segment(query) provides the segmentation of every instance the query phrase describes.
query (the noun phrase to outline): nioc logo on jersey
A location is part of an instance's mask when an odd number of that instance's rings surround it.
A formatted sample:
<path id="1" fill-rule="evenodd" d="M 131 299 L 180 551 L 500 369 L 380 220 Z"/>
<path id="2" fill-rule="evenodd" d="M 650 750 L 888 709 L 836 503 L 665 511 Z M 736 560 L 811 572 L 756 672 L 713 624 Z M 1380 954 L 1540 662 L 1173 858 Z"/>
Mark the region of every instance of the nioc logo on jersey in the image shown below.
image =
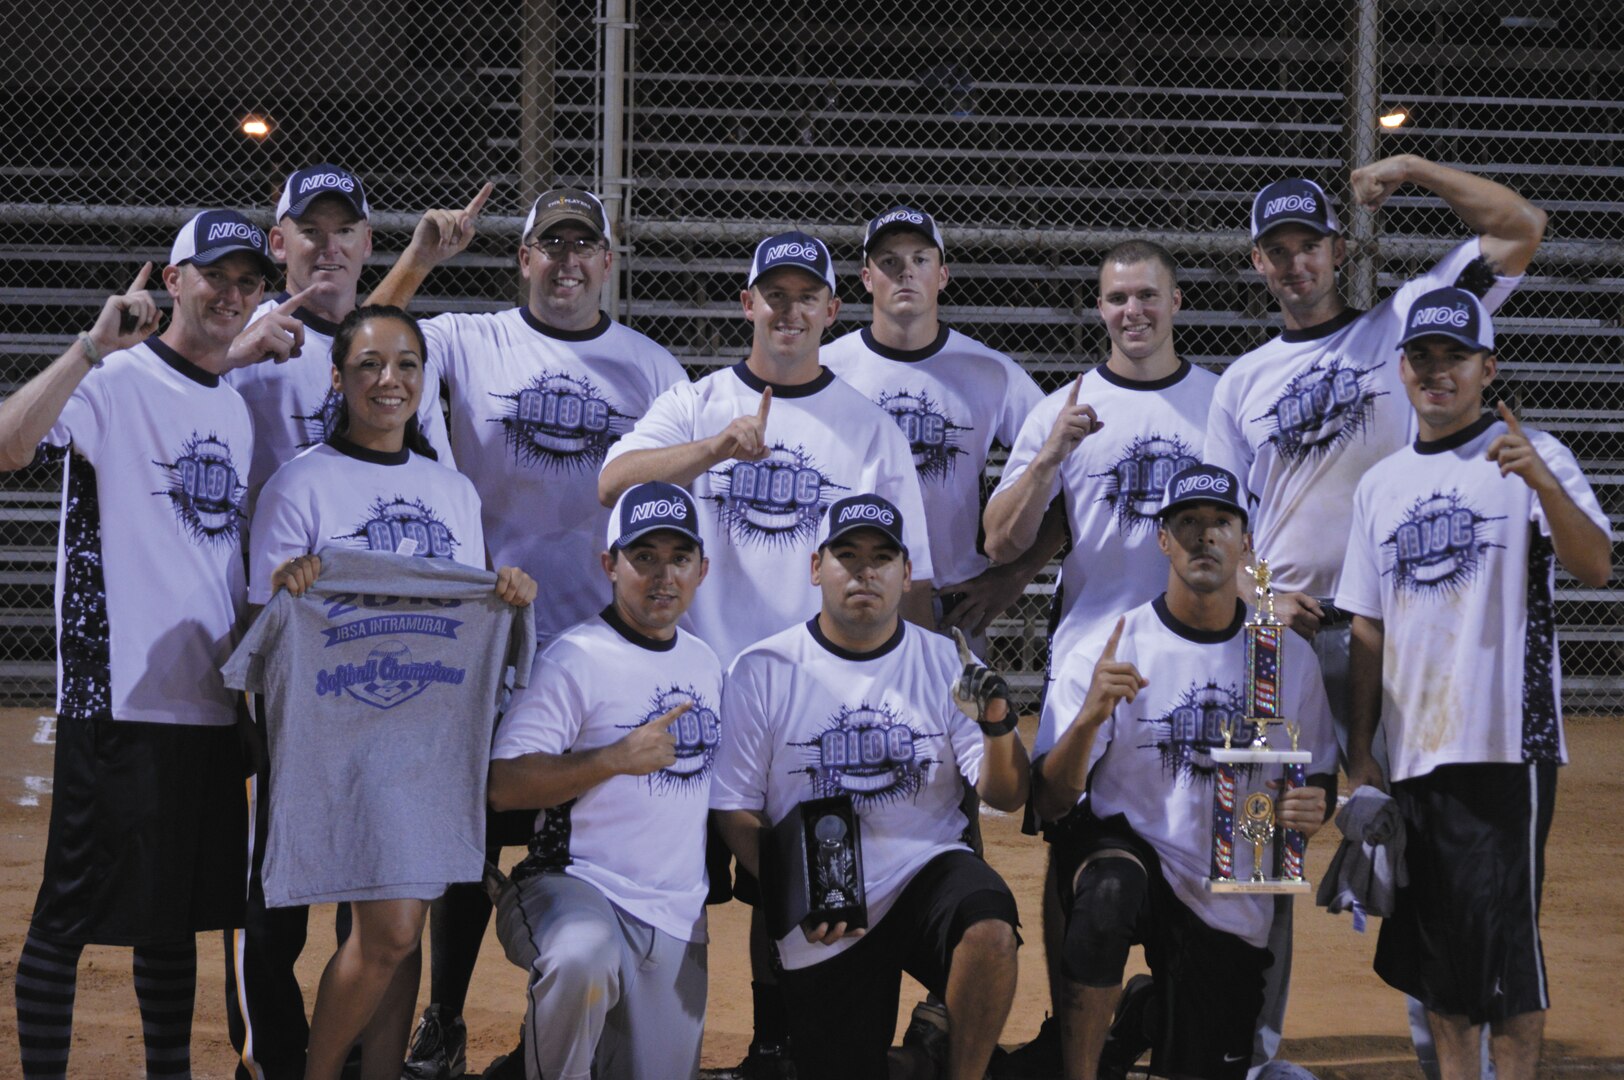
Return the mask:
<path id="1" fill-rule="evenodd" d="M 1110 506 L 1117 520 L 1120 532 L 1125 535 L 1146 531 L 1154 532 L 1167 483 L 1181 470 L 1200 463 L 1182 438 L 1151 434 L 1134 439 L 1125 449 L 1109 471 L 1090 475 L 1091 479 L 1104 480 L 1098 501 Z"/>
<path id="2" fill-rule="evenodd" d="M 338 391 L 329 389 L 322 401 L 313 412 L 306 414 L 295 414 L 292 418 L 303 434 L 297 446 L 304 448 L 325 443 L 332 433 L 343 398 Z"/>
<path id="3" fill-rule="evenodd" d="M 720 737 L 720 722 L 716 712 L 693 687 L 673 686 L 652 695 L 647 711 L 636 723 L 616 726 L 631 730 L 643 726 L 681 704 L 692 702 L 692 707 L 672 722 L 669 730 L 675 737 L 676 762 L 648 776 L 650 787 L 655 792 L 681 791 L 702 785 L 711 773 Z"/>
<path id="4" fill-rule="evenodd" d="M 1415 500 L 1382 547 L 1390 549 L 1388 570 L 1398 592 L 1433 600 L 1467 587 L 1481 571 L 1484 555 L 1489 549 L 1504 546 L 1487 540 L 1486 523 L 1503 519 L 1484 517 L 1462 500 L 1457 491 L 1434 494 Z"/>
<path id="5" fill-rule="evenodd" d="M 1197 779 L 1210 777 L 1213 768 L 1206 752 L 1224 744 L 1223 728 L 1226 721 L 1234 726 L 1233 748 L 1246 748 L 1252 744 L 1255 726 L 1247 723 L 1244 697 L 1237 685 L 1220 686 L 1208 680 L 1205 684 L 1191 686 L 1168 713 L 1158 718 L 1141 718 L 1140 722 L 1153 726 L 1155 741 L 1140 748 L 1158 750 L 1164 771 L 1186 785 Z M 1249 768 L 1237 765 L 1238 770 Z"/>
<path id="6" fill-rule="evenodd" d="M 238 538 L 246 491 L 232 460 L 229 446 L 215 434 L 201 435 L 195 432 L 183 444 L 175 462 L 153 462 L 167 474 L 168 486 L 155 494 L 169 499 L 181 525 L 197 544 L 228 545 Z"/>
<path id="7" fill-rule="evenodd" d="M 943 733 L 924 733 L 913 728 L 888 706 L 861 705 L 841 708 L 815 738 L 795 745 L 804 748 L 808 766 L 798 770 L 811 778 L 814 797 L 848 794 L 859 807 L 916 798 L 928 779 L 929 768 L 937 762 L 923 741 L 941 737 Z"/>
<path id="8" fill-rule="evenodd" d="M 952 474 L 956 456 L 966 454 L 966 450 L 958 446 L 958 432 L 972 429 L 953 422 L 930 396 L 922 392 L 899 391 L 894 393 L 881 393 L 876 403 L 893 418 L 910 444 L 915 466 L 921 481 L 940 482 Z"/>
<path id="9" fill-rule="evenodd" d="M 615 410 L 607 398 L 590 380 L 563 374 L 543 373 L 515 393 L 490 395 L 507 402 L 507 414 L 490 420 L 501 425 L 517 461 L 526 466 L 539 466 L 556 471 L 598 471 L 610 446 L 631 428 L 634 418 Z"/>
<path id="10" fill-rule="evenodd" d="M 720 519 L 737 543 L 756 542 L 787 546 L 803 544 L 815 534 L 823 513 L 838 491 L 848 490 L 825 476 L 803 448 L 775 445 L 767 458 L 752 462 L 733 460 L 709 472 L 715 493 L 707 497 L 718 503 Z"/>
<path id="11" fill-rule="evenodd" d="M 420 500 L 398 496 L 392 500 L 381 497 L 375 500 L 353 532 L 335 535 L 330 539 L 352 541 L 368 550 L 398 552 L 402 540 L 409 539 L 416 544 L 412 553 L 417 557 L 452 558 L 459 542 L 433 510 Z"/>
<path id="12" fill-rule="evenodd" d="M 386 710 L 413 699 L 435 684 L 458 685 L 465 681 L 466 669 L 446 666 L 437 660 L 425 662 L 415 661 L 407 645 L 399 640 L 386 640 L 374 647 L 363 664 L 343 663 L 331 669 L 319 669 L 316 675 L 315 689 L 318 696 L 331 695 L 336 697 L 347 694 L 352 698 L 374 708 Z"/>
<path id="13" fill-rule="evenodd" d="M 1367 377 L 1382 365 L 1358 368 L 1338 355 L 1319 362 L 1295 376 L 1261 419 L 1273 427 L 1269 439 L 1283 458 L 1293 462 L 1325 454 L 1362 431 L 1371 421 L 1375 399 L 1387 393 L 1372 388 Z"/>

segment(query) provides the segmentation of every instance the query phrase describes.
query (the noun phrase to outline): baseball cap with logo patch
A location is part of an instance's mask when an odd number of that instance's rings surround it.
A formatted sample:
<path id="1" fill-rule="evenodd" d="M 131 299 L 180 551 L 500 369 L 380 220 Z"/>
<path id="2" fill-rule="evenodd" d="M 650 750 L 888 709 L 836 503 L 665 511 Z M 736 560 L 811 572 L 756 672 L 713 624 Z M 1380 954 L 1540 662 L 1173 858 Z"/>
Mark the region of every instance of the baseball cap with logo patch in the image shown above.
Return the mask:
<path id="1" fill-rule="evenodd" d="M 614 243 L 606 209 L 601 201 L 595 195 L 577 188 L 562 187 L 545 192 L 535 200 L 526 218 L 521 236 L 522 241 L 528 241 L 536 233 L 543 233 L 560 224 L 574 224 L 589 230 L 608 243 Z"/>
<path id="2" fill-rule="evenodd" d="M 610 551 L 622 549 L 649 533 L 660 531 L 674 531 L 690 539 L 702 549 L 704 545 L 698 532 L 699 522 L 696 507 L 687 491 L 677 485 L 655 481 L 634 485 L 621 495 L 610 515 L 607 533 L 607 546 Z"/>
<path id="3" fill-rule="evenodd" d="M 1249 516 L 1241 497 L 1240 484 L 1233 474 L 1218 466 L 1199 464 L 1183 468 L 1170 479 L 1164 491 L 1163 505 L 1157 518 L 1164 522 L 1175 510 L 1194 504 L 1215 504 L 1237 512 L 1244 522 L 1249 522 Z"/>
<path id="4" fill-rule="evenodd" d="M 370 217 L 369 206 L 360 180 L 354 174 L 339 166 L 328 163 L 322 163 L 295 170 L 287 179 L 277 205 L 276 218 L 278 222 L 289 215 L 296 219 L 303 216 L 315 200 L 325 195 L 340 198 L 362 221 Z"/>
<path id="5" fill-rule="evenodd" d="M 1494 352 L 1495 340 L 1491 317 L 1477 296 L 1466 290 L 1454 287 L 1445 287 L 1428 292 L 1416 300 L 1406 318 L 1404 332 L 1398 344 L 1400 350 L 1414 340 L 1429 337 L 1443 337 L 1457 342 L 1474 351 Z"/>
<path id="6" fill-rule="evenodd" d="M 211 210 L 198 213 L 181 228 L 172 246 L 168 265 L 178 266 L 190 263 L 202 266 L 209 265 L 230 254 L 241 252 L 255 257 L 267 275 L 275 275 L 279 268 L 272 258 L 266 233 L 238 212 L 230 210 Z"/>
<path id="7" fill-rule="evenodd" d="M 844 535 L 858 529 L 876 529 L 892 540 L 904 556 L 908 557 L 908 549 L 903 538 L 903 525 L 901 513 L 891 502 L 876 494 L 857 494 L 842 498 L 831 504 L 820 525 L 817 547 L 820 550 Z"/>
<path id="8" fill-rule="evenodd" d="M 882 233 L 904 230 L 917 232 L 933 243 L 945 257 L 945 245 L 940 228 L 932 216 L 926 213 L 904 205 L 899 205 L 888 210 L 870 220 L 866 228 L 863 246 L 863 254 L 865 258 Z"/>
<path id="9" fill-rule="evenodd" d="M 763 274 L 780 267 L 788 266 L 802 270 L 821 280 L 832 292 L 836 289 L 832 258 L 828 249 L 821 240 L 799 231 L 792 231 L 768 237 L 760 242 L 755 251 L 745 286 L 750 288 Z"/>
<path id="10" fill-rule="evenodd" d="M 1305 226 L 1323 235 L 1331 235 L 1340 232 L 1339 220 L 1329 198 L 1317 183 L 1303 178 L 1291 178 L 1274 182 L 1262 189 L 1254 199 L 1251 211 L 1251 238 L 1255 242 L 1271 229 L 1284 224 L 1297 224 Z"/>

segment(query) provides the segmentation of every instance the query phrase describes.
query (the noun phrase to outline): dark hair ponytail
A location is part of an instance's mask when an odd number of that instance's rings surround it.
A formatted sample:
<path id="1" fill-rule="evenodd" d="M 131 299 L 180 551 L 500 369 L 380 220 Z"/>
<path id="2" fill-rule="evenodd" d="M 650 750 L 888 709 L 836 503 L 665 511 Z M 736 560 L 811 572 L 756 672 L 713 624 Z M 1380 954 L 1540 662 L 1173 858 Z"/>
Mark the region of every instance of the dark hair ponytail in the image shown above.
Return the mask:
<path id="1" fill-rule="evenodd" d="M 355 337 L 363 323 L 381 319 L 392 319 L 408 327 L 416 339 L 425 369 L 428 361 L 426 339 L 417 320 L 402 308 L 388 305 L 363 305 L 356 308 L 343 320 L 335 334 L 331 354 L 333 369 L 341 372 L 353 349 Z M 403 435 L 405 449 L 437 461 L 437 453 L 423 433 L 418 416 L 414 413 L 407 421 Z M 350 419 L 347 400 L 340 394 L 328 427 L 328 441 L 335 437 L 347 437 Z"/>

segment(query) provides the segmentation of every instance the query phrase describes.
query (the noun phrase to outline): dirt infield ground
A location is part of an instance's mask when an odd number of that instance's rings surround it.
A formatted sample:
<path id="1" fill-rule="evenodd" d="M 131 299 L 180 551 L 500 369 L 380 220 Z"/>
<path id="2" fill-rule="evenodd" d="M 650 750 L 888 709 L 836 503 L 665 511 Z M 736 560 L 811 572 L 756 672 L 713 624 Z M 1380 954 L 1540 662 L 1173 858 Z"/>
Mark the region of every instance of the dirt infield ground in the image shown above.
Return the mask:
<path id="1" fill-rule="evenodd" d="M 1545 1068 L 1549 1074 L 1624 1074 L 1624 832 L 1617 823 L 1624 800 L 1624 722 L 1583 720 L 1569 724 L 1572 766 L 1562 772 L 1554 831 L 1549 846 L 1543 924 L 1554 1006 L 1548 1028 Z M 1329 917 L 1302 899 L 1298 910 L 1296 964 L 1284 1055 L 1325 1077 L 1415 1076 L 1401 999 L 1370 973 L 1375 933 L 1355 934 L 1346 916 Z M 39 877 L 49 807 L 50 723 L 34 711 L 0 710 L 0 983 L 0 1077 L 16 1074 L 17 1058 L 12 980 Z M 92 948 L 81 963 L 72 1065 L 74 1075 L 118 1078 L 142 1076 L 140 1039 L 126 950 Z M 1037 895 L 1043 868 L 1042 844 L 1020 835 L 1016 817 L 990 817 L 985 824 L 990 859 L 1014 888 L 1028 924 L 1017 1001 L 1003 1037 L 1008 1045 L 1033 1035 L 1048 1008 L 1037 941 Z M 704 1057 L 706 1065 L 733 1063 L 744 1053 L 750 1030 L 745 907 L 733 903 L 712 911 L 711 991 Z M 493 938 L 488 935 L 467 1011 L 471 1068 L 481 1068 L 515 1042 L 523 1001 L 524 975 L 506 962 Z M 222 948 L 218 937 L 201 938 L 193 1068 L 198 1077 L 229 1077 L 234 1063 L 224 1025 Z M 330 907 L 315 915 L 301 973 L 309 994 L 330 950 Z M 1310 873 L 1317 878 L 1339 838 L 1330 829 L 1310 846 Z M 905 989 L 901 1021 L 916 996 Z"/>

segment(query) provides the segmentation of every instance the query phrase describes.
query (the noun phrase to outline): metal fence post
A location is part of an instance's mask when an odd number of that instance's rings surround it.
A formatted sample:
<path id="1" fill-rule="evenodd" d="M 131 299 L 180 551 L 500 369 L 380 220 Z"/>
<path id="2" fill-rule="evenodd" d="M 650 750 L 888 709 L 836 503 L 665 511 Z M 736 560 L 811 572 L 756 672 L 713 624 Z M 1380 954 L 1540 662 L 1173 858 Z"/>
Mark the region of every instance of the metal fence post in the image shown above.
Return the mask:
<path id="1" fill-rule="evenodd" d="M 1354 0 L 1352 46 L 1350 50 L 1349 137 L 1348 166 L 1350 170 L 1373 162 L 1377 156 L 1377 123 L 1380 89 L 1380 0 Z M 1351 306 L 1367 310 L 1376 303 L 1376 272 L 1378 257 L 1374 212 L 1352 202 L 1351 193 L 1346 205 L 1351 251 L 1344 278 L 1345 294 Z"/>
<path id="2" fill-rule="evenodd" d="M 601 191 L 608 216 L 622 245 L 626 244 L 625 184 L 626 132 L 626 54 L 628 22 L 628 0 L 604 0 L 602 29 L 603 51 L 602 69 L 603 77 L 602 155 L 599 168 Z M 605 303 L 609 311 L 619 314 L 621 291 L 620 272 L 609 274 L 606 284 Z"/>

